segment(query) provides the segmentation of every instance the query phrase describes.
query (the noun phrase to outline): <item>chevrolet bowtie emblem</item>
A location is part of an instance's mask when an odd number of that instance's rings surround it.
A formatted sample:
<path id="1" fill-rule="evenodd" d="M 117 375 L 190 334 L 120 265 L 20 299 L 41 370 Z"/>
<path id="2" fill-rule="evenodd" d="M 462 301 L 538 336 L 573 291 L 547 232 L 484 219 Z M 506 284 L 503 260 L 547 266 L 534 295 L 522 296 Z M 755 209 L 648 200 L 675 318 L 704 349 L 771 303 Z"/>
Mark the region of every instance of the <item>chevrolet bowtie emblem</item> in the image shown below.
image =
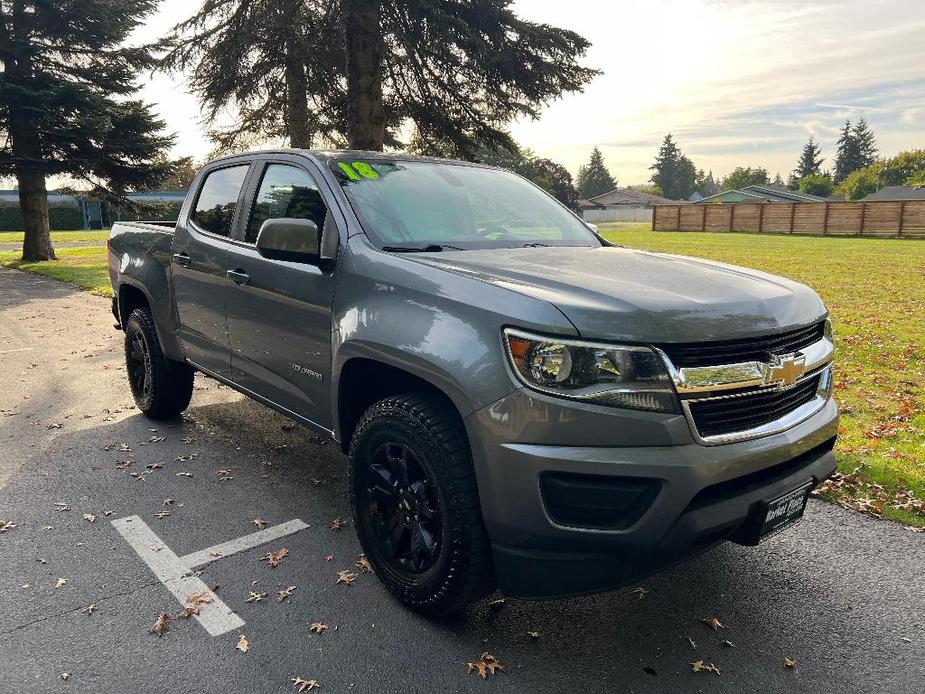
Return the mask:
<path id="1" fill-rule="evenodd" d="M 794 353 L 785 355 L 771 355 L 771 362 L 767 364 L 764 379 L 766 385 L 777 385 L 783 387 L 793 386 L 805 373 L 805 357 L 801 354 Z"/>

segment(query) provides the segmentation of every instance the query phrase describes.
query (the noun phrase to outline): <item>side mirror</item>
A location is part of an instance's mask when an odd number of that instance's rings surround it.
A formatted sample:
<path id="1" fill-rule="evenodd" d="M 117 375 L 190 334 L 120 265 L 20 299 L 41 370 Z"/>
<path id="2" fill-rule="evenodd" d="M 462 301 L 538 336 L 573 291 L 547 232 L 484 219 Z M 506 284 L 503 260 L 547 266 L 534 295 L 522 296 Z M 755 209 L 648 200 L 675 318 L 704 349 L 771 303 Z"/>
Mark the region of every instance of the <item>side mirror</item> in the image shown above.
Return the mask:
<path id="1" fill-rule="evenodd" d="M 264 221 L 260 228 L 256 242 L 256 249 L 264 258 L 306 263 L 313 263 L 319 259 L 320 235 L 317 225 L 312 220 L 291 218 L 274 218 Z"/>

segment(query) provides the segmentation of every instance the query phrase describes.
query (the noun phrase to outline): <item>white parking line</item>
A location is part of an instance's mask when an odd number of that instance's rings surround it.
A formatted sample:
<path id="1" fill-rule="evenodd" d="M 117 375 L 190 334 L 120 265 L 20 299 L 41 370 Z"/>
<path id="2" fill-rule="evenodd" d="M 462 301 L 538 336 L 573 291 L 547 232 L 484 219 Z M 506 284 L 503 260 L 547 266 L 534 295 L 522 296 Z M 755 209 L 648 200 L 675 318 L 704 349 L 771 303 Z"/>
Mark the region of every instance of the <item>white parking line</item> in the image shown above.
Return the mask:
<path id="1" fill-rule="evenodd" d="M 161 540 L 138 515 L 112 520 L 111 524 L 116 529 L 173 595 L 185 606 L 190 596 L 199 593 L 209 593 L 213 598 L 213 602 L 200 604 L 200 614 L 194 616 L 210 635 L 216 636 L 242 627 L 246 623 L 211 591 L 205 583 L 192 574 L 192 570 L 224 556 L 228 556 L 266 543 L 308 527 L 305 523 L 297 519 L 186 555 L 180 558 Z M 221 556 L 209 556 L 219 552 Z"/>
<path id="2" fill-rule="evenodd" d="M 202 567 L 220 558 L 238 553 L 275 540 L 309 527 L 306 523 L 298 519 L 290 521 L 198 551 L 181 557 L 180 561 L 191 569 Z"/>

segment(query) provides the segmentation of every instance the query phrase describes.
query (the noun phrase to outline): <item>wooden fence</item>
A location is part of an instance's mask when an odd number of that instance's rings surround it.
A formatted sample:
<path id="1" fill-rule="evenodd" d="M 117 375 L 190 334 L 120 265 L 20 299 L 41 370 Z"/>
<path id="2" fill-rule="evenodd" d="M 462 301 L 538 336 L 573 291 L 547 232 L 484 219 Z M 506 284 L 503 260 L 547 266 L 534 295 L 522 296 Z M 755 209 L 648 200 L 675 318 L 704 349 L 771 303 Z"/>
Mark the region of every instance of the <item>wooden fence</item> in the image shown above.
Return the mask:
<path id="1" fill-rule="evenodd" d="M 918 238 L 925 238 L 925 201 L 880 202 L 866 202 L 685 204 L 656 206 L 652 228 L 657 231 L 696 231 L 774 233 L 813 235 Z"/>

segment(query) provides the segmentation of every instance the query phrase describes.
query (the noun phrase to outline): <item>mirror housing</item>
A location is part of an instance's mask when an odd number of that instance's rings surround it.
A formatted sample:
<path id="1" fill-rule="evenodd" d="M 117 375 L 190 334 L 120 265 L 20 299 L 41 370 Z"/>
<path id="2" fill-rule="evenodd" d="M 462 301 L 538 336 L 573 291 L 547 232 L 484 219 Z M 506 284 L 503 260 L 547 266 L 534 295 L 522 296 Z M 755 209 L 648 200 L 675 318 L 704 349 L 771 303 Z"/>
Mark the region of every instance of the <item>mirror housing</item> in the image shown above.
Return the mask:
<path id="1" fill-rule="evenodd" d="M 260 255 L 269 259 L 306 263 L 318 262 L 320 250 L 320 231 L 312 220 L 292 218 L 274 218 L 264 221 L 259 230 L 256 242 L 256 248 Z"/>

